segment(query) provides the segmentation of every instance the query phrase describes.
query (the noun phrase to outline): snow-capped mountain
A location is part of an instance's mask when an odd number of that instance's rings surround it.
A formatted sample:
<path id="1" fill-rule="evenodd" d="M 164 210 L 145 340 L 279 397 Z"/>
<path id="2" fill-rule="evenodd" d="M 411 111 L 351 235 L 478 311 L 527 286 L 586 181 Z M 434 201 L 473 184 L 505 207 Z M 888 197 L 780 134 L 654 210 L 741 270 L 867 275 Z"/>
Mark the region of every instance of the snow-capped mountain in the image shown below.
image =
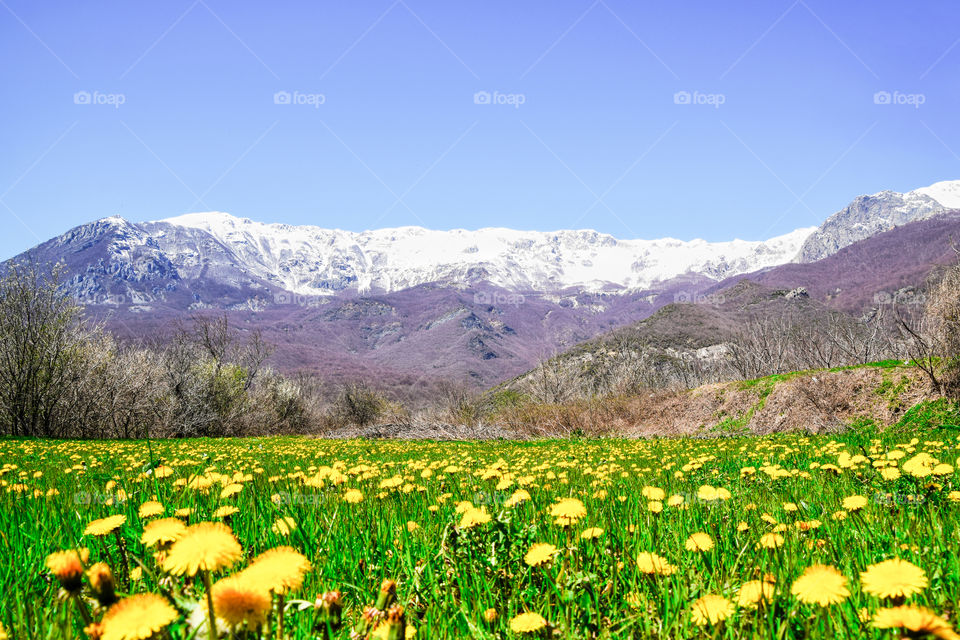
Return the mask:
<path id="1" fill-rule="evenodd" d="M 574 287 L 586 291 L 643 289 L 676 276 L 691 272 L 717 279 L 782 263 L 794 256 L 813 228 L 803 229 L 762 242 L 734 240 L 729 242 L 663 240 L 622 240 L 590 230 L 539 232 L 495 228 L 437 231 L 416 227 L 389 228 L 359 233 L 305 226 L 260 223 L 218 212 L 189 214 L 143 225 L 176 265 L 189 261 L 193 250 L 168 237 L 175 234 L 171 227 L 195 230 L 208 234 L 227 249 L 233 259 L 255 277 L 288 291 L 303 295 L 331 294 L 350 289 L 359 293 L 392 292 L 427 283 L 483 281 L 514 291 L 556 291 Z"/>
<path id="2" fill-rule="evenodd" d="M 588 230 L 540 232 L 499 229 L 436 231 L 413 227 L 357 232 L 256 222 L 222 213 L 195 213 L 152 222 L 134 222 L 111 216 L 75 228 L 13 259 L 64 263 L 67 290 L 121 337 L 143 338 L 165 333 L 172 321 L 200 309 L 224 310 L 242 330 L 261 329 L 277 350 L 273 363 L 289 370 L 311 369 L 329 378 L 352 379 L 365 375 L 416 387 L 421 380 L 468 380 L 483 387 L 527 371 L 540 359 L 609 330 L 639 321 L 672 302 L 716 303 L 716 292 L 737 284 L 741 276 L 784 290 L 803 287 L 819 300 L 858 312 L 880 291 L 920 283 L 943 252 L 942 242 L 960 223 L 960 218 L 939 215 L 960 205 L 960 181 L 936 184 L 904 194 L 889 192 L 859 197 L 816 229 L 803 229 L 765 241 L 625 240 Z"/>
<path id="3" fill-rule="evenodd" d="M 931 218 L 940 215 L 949 210 L 960 208 L 960 180 L 938 182 L 930 186 L 903 193 L 887 191 L 857 197 L 846 207 L 830 217 L 813 233 L 806 239 L 797 257 L 797 262 L 812 262 L 828 257 L 840 249 L 853 243 L 910 222 Z"/>
<path id="4" fill-rule="evenodd" d="M 678 278 L 717 281 L 794 261 L 813 263 L 852 243 L 909 222 L 933 217 L 960 205 L 960 180 L 939 183 L 906 193 L 887 191 L 857 198 L 818 228 L 806 228 L 764 241 L 735 240 L 724 242 L 624 239 L 590 230 L 522 231 L 500 228 L 440 231 L 406 227 L 359 232 L 258 222 L 219 212 L 187 214 L 153 222 L 131 222 L 119 217 L 108 217 L 74 229 L 29 251 L 30 257 L 67 262 L 72 292 L 82 300 L 144 306 L 159 304 L 175 308 L 203 306 L 225 307 L 270 305 L 281 292 L 323 300 L 334 297 L 393 293 L 426 284 L 460 287 L 481 283 L 516 293 L 632 293 L 663 290 L 663 284 Z"/>

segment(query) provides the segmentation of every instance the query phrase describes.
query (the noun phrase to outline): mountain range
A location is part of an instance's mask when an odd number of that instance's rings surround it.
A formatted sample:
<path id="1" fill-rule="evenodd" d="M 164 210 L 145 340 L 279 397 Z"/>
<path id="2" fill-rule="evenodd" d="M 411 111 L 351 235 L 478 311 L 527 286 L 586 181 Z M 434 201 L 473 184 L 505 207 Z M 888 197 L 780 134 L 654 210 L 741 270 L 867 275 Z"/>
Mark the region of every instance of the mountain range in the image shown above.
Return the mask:
<path id="1" fill-rule="evenodd" d="M 960 229 L 960 180 L 938 183 L 906 193 L 887 191 L 858 197 L 818 227 L 804 228 L 768 240 L 723 242 L 621 239 L 591 230 L 525 231 L 497 228 L 439 231 L 408 227 L 357 232 L 256 222 L 222 213 L 193 213 L 151 222 L 133 222 L 114 216 L 81 225 L 12 259 L 64 263 L 66 290 L 119 335 L 134 338 L 163 332 L 177 316 L 208 311 L 225 312 L 241 330 L 259 329 L 278 347 L 273 361 L 278 368 L 311 370 L 331 379 L 376 377 L 400 388 L 428 387 L 439 380 L 463 380 L 482 387 L 524 372 L 539 360 L 609 330 L 645 319 L 666 304 L 703 302 L 742 279 L 779 287 L 804 287 L 823 302 L 850 312 L 863 311 L 879 292 L 920 284 L 932 266 L 950 258 L 949 238 Z"/>

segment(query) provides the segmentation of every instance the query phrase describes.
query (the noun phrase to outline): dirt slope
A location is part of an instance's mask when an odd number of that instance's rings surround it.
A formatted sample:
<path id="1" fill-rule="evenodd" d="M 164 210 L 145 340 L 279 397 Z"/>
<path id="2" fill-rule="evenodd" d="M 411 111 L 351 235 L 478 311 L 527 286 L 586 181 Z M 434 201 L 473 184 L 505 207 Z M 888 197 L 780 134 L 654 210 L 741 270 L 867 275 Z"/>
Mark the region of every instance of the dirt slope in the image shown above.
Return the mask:
<path id="1" fill-rule="evenodd" d="M 789 430 L 828 431 L 870 420 L 879 425 L 895 424 L 908 409 L 927 398 L 928 388 L 926 380 L 913 368 L 901 366 L 866 366 L 832 371 L 804 372 L 764 378 L 755 381 L 714 384 L 683 392 L 646 398 L 635 415 L 635 423 L 624 428 L 631 435 L 657 435 L 661 434 L 698 435 L 737 433 L 763 434 Z"/>

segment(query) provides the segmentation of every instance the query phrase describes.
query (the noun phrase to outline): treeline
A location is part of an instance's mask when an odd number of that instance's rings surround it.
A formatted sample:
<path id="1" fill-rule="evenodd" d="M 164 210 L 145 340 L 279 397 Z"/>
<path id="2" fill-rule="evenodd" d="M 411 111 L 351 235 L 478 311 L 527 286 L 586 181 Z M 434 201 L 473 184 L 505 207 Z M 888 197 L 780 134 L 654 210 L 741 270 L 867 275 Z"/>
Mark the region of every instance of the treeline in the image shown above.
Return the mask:
<path id="1" fill-rule="evenodd" d="M 60 288 L 60 268 L 12 263 L 0 276 L 0 435 L 24 437 L 89 438 L 206 437 L 300 433 L 360 435 L 428 435 L 439 428 L 457 436 L 542 422 L 541 413 L 551 407 L 566 407 L 572 415 L 585 406 L 605 420 L 633 421 L 637 416 L 611 416 L 620 399 L 693 388 L 707 383 L 750 379 L 797 370 L 822 369 L 893 359 L 911 363 L 924 373 L 934 393 L 960 400 L 960 265 L 936 272 L 921 295 L 885 302 L 863 317 L 804 306 L 810 301 L 780 305 L 749 317 L 720 343 L 705 348 L 684 350 L 657 345 L 625 332 L 616 332 L 595 347 L 544 360 L 530 373 L 485 393 L 461 384 L 446 382 L 433 385 L 419 402 L 382 393 L 372 384 L 354 383 L 325 386 L 313 375 L 283 375 L 266 365 L 272 350 L 257 331 L 241 331 L 229 325 L 226 316 L 200 314 L 172 328 L 168 335 L 141 342 L 118 342 L 103 327 L 85 318 L 82 308 Z"/>
<path id="2" fill-rule="evenodd" d="M 271 350 L 257 331 L 242 334 L 230 327 L 225 317 L 197 316 L 175 328 L 171 335 L 148 344 L 119 344 L 103 327 L 84 318 L 81 308 L 59 288 L 60 267 L 47 269 L 31 264 L 13 264 L 0 276 L 0 434 L 25 437 L 94 438 L 190 437 L 303 432 L 316 422 L 318 403 L 317 385 L 311 378 L 284 376 L 264 365 Z"/>
<path id="3" fill-rule="evenodd" d="M 616 334 L 592 350 L 544 360 L 531 372 L 512 385 L 538 403 L 554 403 L 606 396 L 631 395 L 653 391 L 691 388 L 716 382 L 743 380 L 800 370 L 823 369 L 907 357 L 909 350 L 897 327 L 896 319 L 889 310 L 879 309 L 866 318 L 857 319 L 840 312 L 813 313 L 806 307 L 791 305 L 747 316 L 740 327 L 718 344 L 698 349 L 680 349 L 661 346 L 628 334 Z"/>
<path id="4" fill-rule="evenodd" d="M 535 369 L 507 386 L 532 403 L 544 405 L 691 388 L 717 382 L 747 380 L 799 370 L 829 369 L 887 360 L 901 360 L 922 370 L 934 394 L 960 400 L 960 265 L 956 264 L 933 272 L 923 291 L 880 301 L 870 312 L 858 318 L 842 312 L 823 309 L 807 300 L 786 300 L 744 317 L 739 326 L 715 344 L 701 349 L 668 348 L 630 332 L 617 332 L 590 347 L 542 361 Z"/>

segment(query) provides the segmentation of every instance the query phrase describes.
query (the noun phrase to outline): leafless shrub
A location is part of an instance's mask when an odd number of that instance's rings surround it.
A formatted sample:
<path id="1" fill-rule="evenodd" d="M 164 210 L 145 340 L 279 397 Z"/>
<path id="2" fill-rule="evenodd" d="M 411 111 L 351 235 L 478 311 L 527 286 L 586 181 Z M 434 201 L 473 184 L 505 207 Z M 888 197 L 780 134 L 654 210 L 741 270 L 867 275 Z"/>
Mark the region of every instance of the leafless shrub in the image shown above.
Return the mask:
<path id="1" fill-rule="evenodd" d="M 367 426 L 376 420 L 389 408 L 389 404 L 381 395 L 363 382 L 343 384 L 331 408 L 331 416 L 335 424 L 342 425 L 353 425 L 361 427 Z"/>
<path id="2" fill-rule="evenodd" d="M 950 266 L 937 275 L 928 286 L 925 302 L 921 310 L 918 305 L 894 305 L 898 325 L 903 335 L 910 359 L 926 376 L 932 388 L 941 395 L 960 400 L 960 261 Z"/>
<path id="3" fill-rule="evenodd" d="M 72 383 L 77 379 L 89 341 L 91 329 L 83 322 L 78 306 L 58 292 L 58 283 L 63 267 L 42 268 L 36 264 L 9 264 L 0 278 L 0 412 L 6 433 L 16 436 L 46 436 L 61 437 L 67 434 L 68 425 L 60 419 Z"/>

